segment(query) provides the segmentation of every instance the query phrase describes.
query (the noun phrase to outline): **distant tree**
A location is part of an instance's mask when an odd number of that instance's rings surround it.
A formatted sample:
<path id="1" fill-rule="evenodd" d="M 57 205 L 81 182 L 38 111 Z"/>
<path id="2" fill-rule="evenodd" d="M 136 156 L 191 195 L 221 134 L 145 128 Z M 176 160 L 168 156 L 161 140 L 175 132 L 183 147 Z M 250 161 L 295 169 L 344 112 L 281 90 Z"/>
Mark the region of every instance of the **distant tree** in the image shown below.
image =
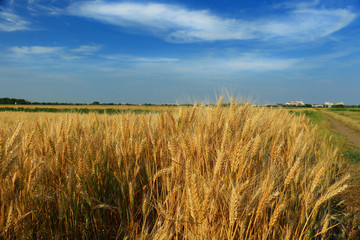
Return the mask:
<path id="1" fill-rule="evenodd" d="M 334 105 L 333 108 L 345 108 L 345 106 L 343 105 Z"/>
<path id="2" fill-rule="evenodd" d="M 25 105 L 30 104 L 32 103 L 24 99 L 8 98 L 0 98 L 0 104 L 16 104 Z"/>
<path id="3" fill-rule="evenodd" d="M 100 102 L 96 101 L 95 101 L 91 104 L 94 105 L 100 105 Z"/>

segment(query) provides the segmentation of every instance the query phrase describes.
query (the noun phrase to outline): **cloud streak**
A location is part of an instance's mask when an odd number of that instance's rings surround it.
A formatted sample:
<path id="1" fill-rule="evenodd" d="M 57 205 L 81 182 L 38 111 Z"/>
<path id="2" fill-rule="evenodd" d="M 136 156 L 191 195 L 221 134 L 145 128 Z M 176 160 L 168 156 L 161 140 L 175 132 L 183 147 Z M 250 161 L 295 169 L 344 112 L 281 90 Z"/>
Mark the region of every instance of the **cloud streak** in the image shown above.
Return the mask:
<path id="1" fill-rule="evenodd" d="M 300 62 L 300 59 L 290 58 L 283 59 L 279 58 L 268 58 L 259 56 L 249 57 L 245 56 L 227 60 L 222 59 L 223 65 L 224 67 L 232 69 L 234 71 L 259 71 L 257 72 L 266 71 L 275 71 L 284 70 L 292 68 L 295 64 Z"/>
<path id="2" fill-rule="evenodd" d="M 129 3 L 125 2 L 119 3 L 100 1 L 73 3 L 68 9 L 69 14 L 84 17 L 91 18 L 104 23 L 116 25 L 121 27 L 138 29 L 148 31 L 171 42 L 189 42 L 206 41 L 229 40 L 243 40 L 254 39 L 265 40 L 271 38 L 283 38 L 295 40 L 308 41 L 327 36 L 345 27 L 352 22 L 356 18 L 356 14 L 347 9 L 318 9 L 307 7 L 287 10 L 283 15 L 268 16 L 253 20 L 248 20 L 240 18 L 224 18 L 214 14 L 206 10 L 190 10 L 176 5 L 155 3 Z"/>
<path id="3" fill-rule="evenodd" d="M 180 60 L 179 58 L 175 58 L 159 57 L 148 57 L 136 56 L 120 54 L 115 54 L 117 55 L 103 55 L 102 57 L 109 60 L 116 61 L 135 62 L 149 62 L 147 63 L 154 62 L 176 62 Z"/>
<path id="4" fill-rule="evenodd" d="M 262 24 L 263 28 L 262 30 L 264 34 L 269 36 L 276 37 L 284 37 L 297 38 L 301 40 L 312 40 L 323 37 L 327 36 L 345 27 L 349 24 L 355 19 L 356 15 L 348 10 L 343 9 L 329 10 L 303 9 L 298 9 L 291 12 L 291 16 L 286 17 L 281 21 L 271 21 Z"/>
<path id="5" fill-rule="evenodd" d="M 37 46 L 33 46 L 27 47 L 29 46 L 25 46 L 23 47 L 13 47 L 10 49 L 13 53 L 18 54 L 27 54 L 34 55 L 49 54 L 53 54 L 58 52 L 63 48 L 61 47 L 51 47 Z"/>
<path id="6" fill-rule="evenodd" d="M 95 45 L 82 45 L 79 47 L 71 50 L 71 52 L 80 53 L 80 54 L 89 55 L 93 54 L 97 52 L 101 49 L 101 46 Z"/>
<path id="7" fill-rule="evenodd" d="M 0 7 L 0 31 L 9 32 L 25 30 L 28 30 L 29 28 L 29 22 L 25 20 L 21 17 L 10 11 L 2 11 Z"/>
<path id="8" fill-rule="evenodd" d="M 101 45 L 82 45 L 75 48 L 71 48 L 63 46 L 17 46 L 9 47 L 7 51 L 0 52 L 0 60 L 7 60 L 5 61 L 13 60 L 14 63 L 31 63 L 32 65 L 54 63 L 61 65 L 64 59 L 67 62 L 71 62 L 72 66 L 77 63 L 82 64 L 89 61 L 99 64 L 104 64 L 104 66 L 111 64 L 120 62 L 125 63 L 129 66 L 143 63 L 148 64 L 152 63 L 156 64 L 176 62 L 181 60 L 178 58 L 174 58 L 154 56 L 128 55 L 123 54 L 105 55 L 100 54 L 97 52 L 101 49 Z"/>
<path id="9" fill-rule="evenodd" d="M 163 72 L 186 73 L 185 75 L 191 73 L 203 74 L 206 75 L 215 73 L 220 75 L 224 73 L 236 73 L 244 71 L 257 72 L 278 71 L 291 69 L 302 61 L 302 59 L 292 58 L 281 58 L 273 56 L 267 56 L 256 53 L 243 53 L 237 56 L 233 55 L 224 57 L 211 57 L 201 56 L 189 59 L 185 58 L 172 58 L 164 56 L 146 56 L 118 54 L 112 55 L 98 55 L 95 59 L 93 55 L 100 48 L 90 45 L 82 45 L 76 48 L 41 46 L 16 46 L 9 48 L 11 54 L 3 55 L 3 59 L 13 59 L 15 63 L 31 63 L 32 66 L 39 64 L 48 63 L 57 66 L 63 65 L 64 58 L 71 68 L 77 68 L 74 66 L 82 66 L 78 68 L 83 68 L 83 64 L 89 60 L 104 69 L 109 70 L 115 70 L 117 66 L 122 65 L 121 69 L 132 69 L 136 71 L 140 69 L 145 73 L 150 70 L 159 74 Z M 93 70 L 93 64 L 89 67 Z"/>

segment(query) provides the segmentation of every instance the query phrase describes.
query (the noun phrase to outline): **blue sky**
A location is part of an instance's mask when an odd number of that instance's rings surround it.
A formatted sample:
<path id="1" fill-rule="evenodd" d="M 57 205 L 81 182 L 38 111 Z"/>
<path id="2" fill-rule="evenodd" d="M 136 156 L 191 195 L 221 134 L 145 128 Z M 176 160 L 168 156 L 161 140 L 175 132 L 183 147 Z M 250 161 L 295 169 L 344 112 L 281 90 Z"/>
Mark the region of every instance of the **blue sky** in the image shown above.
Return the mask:
<path id="1" fill-rule="evenodd" d="M 184 101 L 184 99 L 201 100 L 212 98 L 224 89 L 234 94 L 249 97 L 261 104 L 301 100 L 310 103 L 336 102 L 343 101 L 347 104 L 360 104 L 360 40 L 359 1 L 352 0 L 274 1 L 267 0 L 251 1 L 226 0 L 182 1 L 114 1 L 108 0 L 84 1 L 62 0 L 0 0 L 0 97 L 24 98 L 31 101 L 74 102 L 171 103 Z"/>

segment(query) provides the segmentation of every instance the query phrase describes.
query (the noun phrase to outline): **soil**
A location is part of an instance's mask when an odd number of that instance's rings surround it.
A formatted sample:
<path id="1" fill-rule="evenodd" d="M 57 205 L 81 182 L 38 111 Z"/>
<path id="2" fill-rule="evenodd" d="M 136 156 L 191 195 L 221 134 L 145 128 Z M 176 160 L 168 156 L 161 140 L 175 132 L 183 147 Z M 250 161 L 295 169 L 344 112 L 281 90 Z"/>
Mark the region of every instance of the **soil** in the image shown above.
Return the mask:
<path id="1" fill-rule="evenodd" d="M 360 239 L 360 183 L 360 168 L 359 164 L 349 164 L 348 171 L 352 176 L 351 180 L 350 180 L 348 189 L 342 193 L 342 197 L 345 201 L 341 207 L 348 215 L 348 219 L 341 223 L 345 232 L 346 239 L 356 240 Z M 338 133 L 346 137 L 349 141 L 351 143 L 360 148 L 360 132 L 357 131 L 350 128 L 343 123 L 337 120 L 327 116 L 329 121 L 334 127 Z"/>
<path id="2" fill-rule="evenodd" d="M 360 133 L 357 131 L 350 128 L 346 125 L 343 123 L 328 116 L 328 118 L 330 122 L 335 128 L 337 131 L 337 132 L 346 137 L 350 142 L 356 146 L 360 147 Z"/>

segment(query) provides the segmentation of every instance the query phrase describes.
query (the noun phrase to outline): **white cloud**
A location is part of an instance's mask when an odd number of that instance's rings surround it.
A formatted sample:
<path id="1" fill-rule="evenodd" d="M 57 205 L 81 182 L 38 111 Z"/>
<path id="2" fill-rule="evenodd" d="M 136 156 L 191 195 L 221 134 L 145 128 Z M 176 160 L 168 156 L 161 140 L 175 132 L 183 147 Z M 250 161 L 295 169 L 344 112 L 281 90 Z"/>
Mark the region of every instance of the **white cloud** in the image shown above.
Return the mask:
<path id="1" fill-rule="evenodd" d="M 321 2 L 321 0 L 312 0 L 310 1 L 287 1 L 279 3 L 273 4 L 274 8 L 287 8 L 298 9 L 302 9 L 307 8 L 314 7 L 318 6 Z"/>
<path id="2" fill-rule="evenodd" d="M 270 21 L 262 24 L 263 28 L 262 30 L 264 34 L 268 36 L 279 37 L 288 37 L 297 38 L 301 40 L 312 40 L 318 38 L 327 36 L 343 28 L 349 24 L 354 20 L 356 16 L 355 14 L 343 9 L 333 10 L 326 10 L 304 9 L 299 9 L 293 11 L 291 16 L 284 18 L 283 21 Z"/>
<path id="3" fill-rule="evenodd" d="M 191 59 L 187 61 L 184 60 L 174 67 L 180 66 L 183 67 L 181 71 L 189 73 L 194 71 L 206 75 L 216 75 L 237 74 L 241 72 L 254 72 L 259 73 L 263 72 L 280 71 L 284 71 L 296 68 L 302 63 L 302 59 L 298 58 L 281 58 L 273 56 L 264 56 L 260 54 L 247 53 L 237 57 L 219 57 L 203 58 Z"/>
<path id="4" fill-rule="evenodd" d="M 175 58 L 157 57 L 145 57 L 128 55 L 118 54 L 116 55 L 108 55 L 102 56 L 105 58 L 111 60 L 121 61 L 132 62 L 176 62 L 180 60 L 179 58 Z"/>
<path id="5" fill-rule="evenodd" d="M 28 28 L 29 22 L 25 20 L 21 17 L 9 11 L 0 11 L 0 31 L 10 32 L 14 31 L 27 30 L 30 28 Z"/>
<path id="6" fill-rule="evenodd" d="M 133 58 L 135 61 L 144 62 L 175 62 L 180 60 L 177 58 L 166 58 L 156 57 L 152 58 L 140 57 L 135 57 Z"/>
<path id="7" fill-rule="evenodd" d="M 101 48 L 101 46 L 95 45 L 81 45 L 80 47 L 70 50 L 73 52 L 82 54 L 86 55 L 90 55 L 100 50 Z"/>
<path id="8" fill-rule="evenodd" d="M 7 58 L 24 59 L 23 57 L 27 55 L 27 59 L 44 59 L 44 56 L 46 56 L 46 62 L 50 59 L 55 60 L 64 60 L 69 61 L 85 59 L 97 59 L 92 57 L 102 48 L 98 45 L 82 45 L 78 47 L 70 49 L 70 48 L 62 46 L 58 47 L 42 46 L 15 46 L 9 48 L 11 54 L 7 53 L 2 54 L 0 51 L 0 58 L 2 55 Z M 105 61 L 114 62 L 126 62 L 130 64 L 141 63 L 155 63 L 176 62 L 181 60 L 177 58 L 173 58 L 152 56 L 148 57 L 131 55 L 119 54 L 112 55 L 98 55 L 95 57 L 100 57 L 98 60 L 101 62 L 107 62 Z"/>
<path id="9" fill-rule="evenodd" d="M 294 10 L 287 10 L 286 14 L 282 16 L 278 15 L 252 20 L 237 18 L 225 18 L 213 14 L 206 10 L 190 10 L 176 5 L 152 3 L 112 3 L 101 1 L 74 3 L 68 8 L 69 14 L 85 17 L 92 18 L 102 22 L 124 27 L 137 28 L 146 30 L 163 37 L 168 41 L 179 42 L 186 42 L 226 40 L 264 39 L 277 37 L 288 38 L 299 40 L 311 40 L 329 35 L 345 27 L 356 18 L 356 14 L 346 9 L 324 9 L 298 8 Z M 313 5 L 308 4 L 303 6 L 309 7 Z"/>
<path id="10" fill-rule="evenodd" d="M 113 55 L 105 56 L 103 57 L 109 61 L 103 62 L 108 66 L 103 68 L 107 70 L 115 71 L 117 68 L 108 68 L 114 64 L 117 66 L 120 62 L 125 62 L 127 67 L 133 68 L 137 71 L 153 71 L 157 74 L 166 72 L 180 75 L 185 74 L 189 75 L 194 74 L 208 76 L 213 74 L 218 75 L 236 73 L 245 71 L 254 72 L 279 71 L 292 69 L 302 62 L 302 59 L 296 58 L 281 58 L 269 56 L 265 56 L 257 53 L 244 53 L 239 56 L 215 57 L 217 56 L 210 57 L 200 56 L 195 58 L 189 59 L 146 57 L 142 57 L 126 55 Z"/>
<path id="11" fill-rule="evenodd" d="M 28 12 L 34 16 L 35 15 L 45 15 L 43 14 L 50 15 L 59 15 L 64 13 L 63 9 L 53 6 L 54 0 L 50 1 L 39 1 L 29 0 L 26 8 Z"/>
<path id="12" fill-rule="evenodd" d="M 246 57 L 241 57 L 228 60 L 222 59 L 223 63 L 223 67 L 232 69 L 234 71 L 274 71 L 285 70 L 295 66 L 295 64 L 300 62 L 300 59 L 291 59 L 269 58 L 258 56 L 250 57 L 244 56 Z"/>
<path id="13" fill-rule="evenodd" d="M 17 54 L 33 54 L 37 55 L 44 54 L 50 54 L 59 52 L 62 48 L 63 47 L 51 47 L 37 46 L 33 46 L 29 47 L 25 46 L 26 47 L 13 47 L 12 46 L 11 51 Z"/>

